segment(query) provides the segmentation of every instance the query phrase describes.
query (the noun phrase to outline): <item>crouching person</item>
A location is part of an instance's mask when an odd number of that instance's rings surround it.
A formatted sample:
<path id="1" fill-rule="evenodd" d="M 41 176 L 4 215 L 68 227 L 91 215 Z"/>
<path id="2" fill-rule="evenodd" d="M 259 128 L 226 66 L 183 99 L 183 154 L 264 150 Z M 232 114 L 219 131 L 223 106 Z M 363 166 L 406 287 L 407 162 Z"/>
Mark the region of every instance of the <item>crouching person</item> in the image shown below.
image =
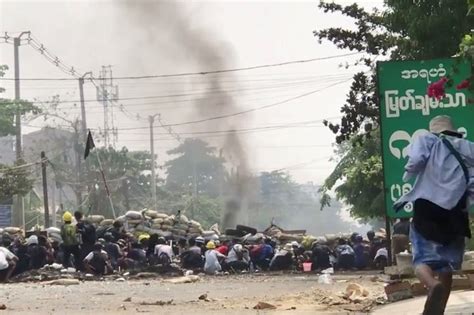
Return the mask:
<path id="1" fill-rule="evenodd" d="M 18 258 L 11 251 L 4 247 L 0 247 L 0 282 L 8 282 L 14 270 L 15 270 L 16 264 L 18 262 Z"/>
<path id="2" fill-rule="evenodd" d="M 159 264 L 164 266 L 168 266 L 171 265 L 172 259 L 174 255 L 172 247 L 166 243 L 166 241 L 164 237 L 159 237 L 157 241 L 157 245 L 155 246 L 154 253 L 157 258 L 158 265 Z"/>
<path id="3" fill-rule="evenodd" d="M 289 243 L 287 243 L 282 249 L 278 250 L 273 258 L 270 263 L 270 269 L 271 271 L 288 270 L 292 267 L 294 262 L 293 257 L 293 246 Z"/>
<path id="4" fill-rule="evenodd" d="M 249 270 L 250 257 L 249 252 L 240 244 L 235 244 L 229 252 L 226 260 L 225 269 L 227 271 L 239 272 Z"/>
<path id="5" fill-rule="evenodd" d="M 226 256 L 217 251 L 215 243 L 213 241 L 209 241 L 206 246 L 207 250 L 205 254 L 205 258 L 204 271 L 207 274 L 213 275 L 217 273 L 218 272 L 222 271 L 222 266 L 221 268 L 220 260 L 225 260 Z"/>
<path id="6" fill-rule="evenodd" d="M 86 271 L 95 275 L 104 275 L 114 272 L 109 258 L 107 252 L 103 250 L 103 245 L 100 243 L 96 243 L 93 248 L 93 251 L 86 256 L 83 261 Z"/>

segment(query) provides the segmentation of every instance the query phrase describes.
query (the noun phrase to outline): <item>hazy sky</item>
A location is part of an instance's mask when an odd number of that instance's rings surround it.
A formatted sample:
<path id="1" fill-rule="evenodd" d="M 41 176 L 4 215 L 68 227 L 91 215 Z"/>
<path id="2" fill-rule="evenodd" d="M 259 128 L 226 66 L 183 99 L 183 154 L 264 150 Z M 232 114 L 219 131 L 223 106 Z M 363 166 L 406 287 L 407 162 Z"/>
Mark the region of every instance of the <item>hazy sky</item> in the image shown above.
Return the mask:
<path id="1" fill-rule="evenodd" d="M 331 26 L 349 26 L 351 22 L 336 15 L 327 15 L 318 10 L 316 1 L 129 1 L 46 1 L 0 0 L 0 31 L 14 33 L 29 30 L 35 38 L 65 63 L 82 72 L 91 71 L 97 76 L 102 65 L 112 65 L 114 77 L 150 75 L 235 68 L 328 56 L 346 53 L 327 43 L 319 44 L 312 34 L 313 30 Z M 300 122 L 315 121 L 338 116 L 350 83 L 351 74 L 360 69 L 338 66 L 357 57 L 353 56 L 331 60 L 223 74 L 218 77 L 221 92 L 209 92 L 209 77 L 197 76 L 140 80 L 116 80 L 123 106 L 126 114 L 114 107 L 114 125 L 118 130 L 117 147 L 126 146 L 133 150 L 149 150 L 149 140 L 146 117 L 160 112 L 164 123 L 177 123 L 227 114 L 272 104 L 316 90 L 321 91 L 299 99 L 229 119 L 174 127 L 174 131 L 185 137 L 192 136 L 185 133 L 213 131 L 213 134 L 195 134 L 219 148 L 225 136 L 214 132 L 229 129 L 254 129 L 239 135 L 244 143 L 251 170 L 255 172 L 286 168 L 299 182 L 312 181 L 319 183 L 331 172 L 334 163 L 329 161 L 334 137 L 320 122 L 303 126 Z M 61 106 L 70 120 L 81 113 L 75 104 L 79 97 L 76 81 L 21 81 L 21 98 L 45 100 L 57 94 L 63 102 Z M 25 45 L 20 48 L 21 78 L 63 78 L 68 77 L 31 47 Z M 103 124 L 103 112 L 92 84 L 86 82 L 85 93 L 88 125 L 97 135 Z M 178 144 L 156 123 L 155 132 L 155 147 L 161 164 L 167 159 L 165 152 Z M 5 77 L 13 77 L 13 45 L 2 43 L 0 47 L 0 64 L 7 64 L 11 69 Z M 233 101 L 231 106 L 205 108 L 204 96 L 211 103 L 222 102 L 222 92 Z M 41 118 L 27 124 L 26 132 L 37 130 L 45 123 Z M 2 81 L 1 85 L 7 89 L 6 97 L 13 97 L 13 82 Z M 287 125 L 297 123 L 296 127 L 265 130 L 260 127 Z M 380 6 L 382 1 L 356 1 L 368 7 Z M 133 119 L 138 113 L 141 120 Z M 354 1 L 337 1 L 348 4 Z"/>

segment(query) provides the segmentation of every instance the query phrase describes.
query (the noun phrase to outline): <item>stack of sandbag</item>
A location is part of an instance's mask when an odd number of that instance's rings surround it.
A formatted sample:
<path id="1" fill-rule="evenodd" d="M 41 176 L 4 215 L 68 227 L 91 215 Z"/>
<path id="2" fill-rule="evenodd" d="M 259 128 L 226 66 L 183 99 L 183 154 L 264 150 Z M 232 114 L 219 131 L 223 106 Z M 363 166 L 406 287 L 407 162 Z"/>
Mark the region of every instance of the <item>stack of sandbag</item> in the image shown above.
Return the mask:
<path id="1" fill-rule="evenodd" d="M 127 211 L 124 217 L 124 223 L 130 232 L 134 232 L 138 225 L 139 226 L 144 224 L 145 220 L 141 212 L 137 211 L 130 210 L 128 211 Z"/>
<path id="2" fill-rule="evenodd" d="M 91 215 L 87 217 L 87 221 L 88 221 L 93 224 L 97 226 L 97 225 L 101 225 L 99 224 L 106 218 L 102 215 Z"/>
<path id="3" fill-rule="evenodd" d="M 3 234 L 7 234 L 9 235 L 11 239 L 15 239 L 17 237 L 23 237 L 24 235 L 24 233 L 22 229 L 18 227 L 6 227 L 4 228 L 3 229 Z"/>
<path id="4" fill-rule="evenodd" d="M 113 226 L 114 220 L 112 219 L 105 219 L 100 222 L 100 226 L 105 226 L 110 227 L 108 226 Z"/>
<path id="5" fill-rule="evenodd" d="M 56 227 L 50 227 L 46 229 L 47 235 L 50 239 L 59 243 L 62 243 L 62 239 L 60 231 L 60 229 Z"/>

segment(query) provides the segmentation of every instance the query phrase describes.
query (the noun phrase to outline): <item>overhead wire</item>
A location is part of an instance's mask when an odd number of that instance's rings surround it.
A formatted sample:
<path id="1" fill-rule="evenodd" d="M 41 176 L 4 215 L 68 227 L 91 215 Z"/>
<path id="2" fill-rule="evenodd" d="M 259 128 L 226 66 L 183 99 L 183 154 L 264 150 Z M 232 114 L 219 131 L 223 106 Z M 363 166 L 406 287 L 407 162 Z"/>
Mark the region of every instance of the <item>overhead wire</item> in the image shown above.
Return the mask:
<path id="1" fill-rule="evenodd" d="M 136 80 L 141 79 L 164 78 L 178 77 L 191 76 L 200 76 L 214 74 L 218 74 L 242 71 L 284 66 L 294 64 L 299 64 L 333 59 L 347 57 L 362 54 L 359 52 L 353 52 L 338 55 L 296 60 L 277 63 L 260 65 L 245 67 L 226 69 L 215 70 L 194 72 L 189 72 L 169 74 L 144 75 L 138 76 L 130 76 L 114 77 L 114 80 Z M 29 81 L 65 81 L 76 80 L 71 78 L 20 78 L 20 80 Z M 14 78 L 0 78 L 0 80 L 17 80 Z M 72 68 L 70 68 L 71 74 L 76 73 L 76 71 Z M 99 77 L 94 79 L 100 79 Z"/>

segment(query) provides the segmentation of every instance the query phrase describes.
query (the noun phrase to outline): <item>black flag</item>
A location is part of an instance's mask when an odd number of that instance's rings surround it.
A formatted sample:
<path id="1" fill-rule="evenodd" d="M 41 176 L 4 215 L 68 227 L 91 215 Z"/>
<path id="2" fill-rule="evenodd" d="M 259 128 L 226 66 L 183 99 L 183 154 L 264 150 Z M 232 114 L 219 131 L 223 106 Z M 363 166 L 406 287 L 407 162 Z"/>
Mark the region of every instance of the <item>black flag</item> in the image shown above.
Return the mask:
<path id="1" fill-rule="evenodd" d="M 86 142 L 84 157 L 86 160 L 89 155 L 90 151 L 94 148 L 95 148 L 95 144 L 93 139 L 92 136 L 91 132 L 89 131 Z"/>

